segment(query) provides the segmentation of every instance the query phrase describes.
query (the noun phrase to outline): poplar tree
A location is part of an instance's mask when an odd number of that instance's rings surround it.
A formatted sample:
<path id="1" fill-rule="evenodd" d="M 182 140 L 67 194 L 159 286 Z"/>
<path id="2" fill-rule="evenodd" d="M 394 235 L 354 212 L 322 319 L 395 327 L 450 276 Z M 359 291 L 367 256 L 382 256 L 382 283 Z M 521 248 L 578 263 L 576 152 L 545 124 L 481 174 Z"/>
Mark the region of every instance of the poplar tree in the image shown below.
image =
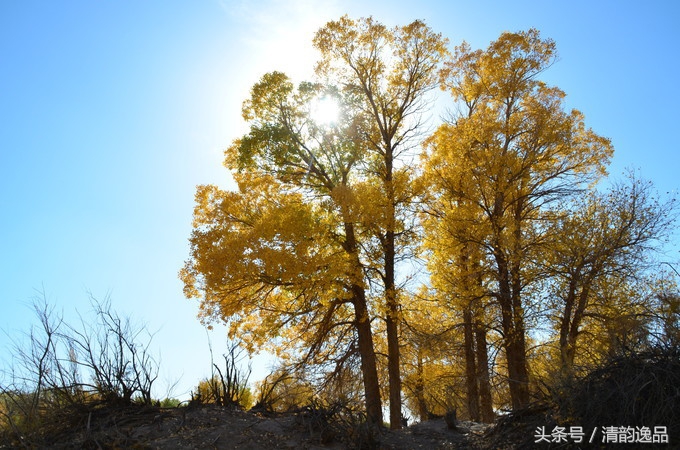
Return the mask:
<path id="1" fill-rule="evenodd" d="M 230 321 L 233 332 L 248 336 L 254 346 L 272 342 L 280 354 L 302 355 L 302 362 L 333 362 L 337 370 L 355 352 L 360 358 L 369 421 L 383 422 L 372 321 L 384 321 L 387 337 L 391 427 L 401 427 L 401 390 L 399 350 L 400 300 L 396 271 L 399 261 L 407 258 L 417 236 L 408 209 L 415 195 L 412 168 L 404 158 L 421 132 L 420 114 L 426 109 L 425 95 L 437 85 L 437 68 L 445 52 L 445 41 L 420 21 L 390 29 L 372 19 L 353 20 L 345 16 L 322 27 L 313 40 L 322 57 L 315 70 L 317 80 L 296 85 L 283 73 L 273 72 L 265 75 L 253 88 L 242 112 L 251 129 L 227 150 L 225 163 L 239 184 L 239 192 L 227 192 L 210 185 L 198 188 L 190 257 L 181 273 L 187 295 L 200 298 L 204 318 Z M 319 101 L 332 101 L 339 107 L 338 119 L 324 125 L 317 119 L 314 104 Z M 297 347 L 287 353 L 281 348 Z"/>
<path id="2" fill-rule="evenodd" d="M 480 262 L 490 271 L 489 294 L 499 306 L 501 327 L 508 374 L 508 382 L 513 409 L 521 408 L 529 402 L 529 376 L 526 339 L 526 318 L 529 288 L 539 280 L 538 259 L 544 241 L 546 225 L 557 218 L 553 207 L 557 201 L 577 192 L 602 175 L 613 150 L 609 141 L 585 127 L 583 115 L 577 110 L 566 111 L 563 104 L 564 92 L 557 88 L 548 86 L 537 77 L 556 60 L 556 47 L 552 40 L 541 38 L 537 29 L 516 33 L 504 33 L 485 50 L 472 50 L 466 43 L 457 48 L 442 77 L 442 85 L 457 102 L 458 110 L 452 114 L 451 120 L 440 127 L 430 140 L 428 153 L 425 158 L 425 170 L 432 189 L 437 192 L 442 220 L 470 224 L 467 240 L 475 243 L 480 252 Z"/>
<path id="3" fill-rule="evenodd" d="M 411 204 L 418 194 L 413 188 L 414 169 L 410 163 L 414 155 L 410 151 L 424 132 L 422 114 L 428 110 L 428 93 L 437 87 L 439 64 L 447 53 L 446 45 L 447 41 L 420 21 L 390 29 L 371 18 L 354 20 L 344 15 L 340 20 L 331 22 L 317 32 L 313 43 L 321 53 L 321 59 L 317 67 L 317 73 L 356 95 L 360 103 L 361 114 L 368 127 L 368 132 L 364 137 L 367 163 L 366 170 L 370 173 L 371 185 L 366 187 L 373 193 L 371 200 L 378 208 L 366 216 L 363 224 L 377 243 L 373 268 L 384 288 L 384 297 L 381 307 L 387 335 L 388 358 L 390 427 L 401 428 L 400 328 L 401 324 L 400 300 L 397 272 L 398 262 L 409 257 L 409 248 L 416 243 Z"/>

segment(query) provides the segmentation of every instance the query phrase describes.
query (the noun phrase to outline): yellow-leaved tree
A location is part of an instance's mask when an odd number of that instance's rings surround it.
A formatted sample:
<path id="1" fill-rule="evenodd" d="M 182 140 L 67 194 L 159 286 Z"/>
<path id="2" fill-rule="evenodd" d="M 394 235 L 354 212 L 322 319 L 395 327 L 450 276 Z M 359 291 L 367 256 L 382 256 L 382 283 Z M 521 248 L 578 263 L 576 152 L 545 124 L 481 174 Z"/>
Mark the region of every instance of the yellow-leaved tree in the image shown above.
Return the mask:
<path id="1" fill-rule="evenodd" d="M 508 383 L 513 409 L 521 408 L 529 402 L 529 379 L 526 338 L 527 293 L 540 278 L 537 261 L 545 242 L 546 224 L 555 219 L 554 203 L 582 188 L 602 174 L 613 151 L 609 141 L 585 127 L 582 114 L 577 110 L 566 111 L 563 104 L 564 92 L 540 81 L 538 77 L 556 58 L 555 44 L 532 29 L 526 32 L 504 33 L 485 50 L 472 50 L 466 43 L 458 47 L 442 78 L 442 83 L 457 102 L 458 109 L 449 122 L 441 126 L 431 138 L 425 161 L 426 178 L 436 195 L 430 208 L 436 210 L 440 220 L 460 223 L 453 230 L 464 230 L 467 222 L 469 233 L 456 237 L 463 244 L 472 243 L 480 265 L 488 270 L 489 278 L 486 287 L 489 296 L 497 303 L 507 366 Z M 437 246 L 439 251 L 454 251 L 458 260 L 462 257 L 460 247 Z M 428 239 L 436 241 L 439 230 L 431 227 Z M 434 270 L 452 270 L 444 265 Z"/>
<path id="2" fill-rule="evenodd" d="M 187 295 L 200 298 L 204 318 L 229 321 L 232 331 L 256 348 L 268 344 L 280 355 L 300 359 L 304 363 L 341 363 L 357 352 L 360 356 L 367 412 L 370 422 L 381 423 L 382 416 L 376 364 L 363 264 L 360 257 L 359 234 L 356 228 L 357 216 L 353 192 L 357 167 L 361 160 L 360 139 L 362 124 L 351 112 L 354 102 L 350 96 L 321 84 L 303 83 L 296 87 L 283 73 L 268 73 L 252 89 L 250 99 L 244 103 L 243 116 L 250 124 L 250 132 L 227 149 L 225 164 L 232 172 L 239 185 L 239 192 L 225 192 L 213 186 L 198 187 L 190 257 L 181 273 Z M 335 98 L 342 107 L 341 115 L 333 127 L 315 122 L 311 112 L 313 101 L 324 96 Z"/>
<path id="3" fill-rule="evenodd" d="M 611 189 L 603 192 L 593 191 L 565 207 L 565 214 L 555 224 L 554 238 L 549 250 L 545 252 L 545 273 L 550 276 L 550 301 L 548 305 L 553 308 L 554 326 L 558 331 L 559 364 L 561 375 L 572 377 L 577 347 L 585 324 L 608 318 L 607 309 L 613 309 L 616 323 L 623 327 L 626 321 L 649 320 L 654 296 L 644 293 L 645 273 L 649 265 L 655 261 L 650 254 L 660 246 L 672 230 L 677 213 L 674 199 L 664 202 L 653 195 L 651 183 L 641 180 L 631 173 L 628 180 L 613 185 Z M 642 278 L 642 290 L 638 287 Z"/>
<path id="4" fill-rule="evenodd" d="M 362 146 L 364 150 L 364 172 L 367 182 L 363 204 L 372 206 L 362 218 L 362 225 L 370 237 L 372 248 L 370 262 L 371 272 L 383 286 L 383 300 L 380 305 L 380 317 L 384 320 L 387 340 L 390 425 L 393 429 L 401 427 L 400 318 L 400 288 L 397 275 L 398 262 L 410 258 L 417 240 L 412 203 L 419 193 L 414 187 L 413 150 L 424 132 L 423 115 L 429 108 L 428 93 L 437 87 L 440 63 L 448 53 L 446 47 L 447 41 L 420 21 L 390 29 L 371 18 L 354 20 L 344 15 L 340 20 L 330 22 L 316 33 L 314 45 L 321 53 L 321 59 L 316 69 L 318 74 L 356 96 L 360 115 L 365 125 Z"/>
<path id="5" fill-rule="evenodd" d="M 422 132 L 421 113 L 426 109 L 426 94 L 438 84 L 438 64 L 446 53 L 445 40 L 418 21 L 390 29 L 372 19 L 354 20 L 344 17 L 319 29 L 313 41 L 322 56 L 316 69 L 317 81 L 294 85 L 285 74 L 274 72 L 265 75 L 252 89 L 250 98 L 244 103 L 243 116 L 251 130 L 228 149 L 225 163 L 239 182 L 239 192 L 224 192 L 212 186 L 198 188 L 191 256 L 181 274 L 187 295 L 200 298 L 205 318 L 229 320 L 233 331 L 244 334 L 254 346 L 272 342 L 280 354 L 287 345 L 286 355 L 302 355 L 302 362 L 343 364 L 351 354 L 359 354 L 369 421 L 382 423 L 382 410 L 371 321 L 380 319 L 386 326 L 390 397 L 390 425 L 395 428 L 401 427 L 401 389 L 399 352 L 400 300 L 396 265 L 409 256 L 416 242 L 414 217 L 408 210 L 416 195 L 407 153 Z M 339 116 L 328 123 L 316 118 L 318 101 L 337 103 Z"/>

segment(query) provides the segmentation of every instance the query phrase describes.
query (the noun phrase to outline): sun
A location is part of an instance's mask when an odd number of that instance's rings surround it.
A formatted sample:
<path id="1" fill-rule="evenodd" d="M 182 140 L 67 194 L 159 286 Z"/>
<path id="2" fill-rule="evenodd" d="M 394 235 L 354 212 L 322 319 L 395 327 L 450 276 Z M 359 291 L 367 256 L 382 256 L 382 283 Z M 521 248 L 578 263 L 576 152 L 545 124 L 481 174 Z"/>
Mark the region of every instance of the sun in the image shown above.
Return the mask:
<path id="1" fill-rule="evenodd" d="M 335 124 L 339 118 L 340 108 L 338 102 L 332 97 L 325 96 L 318 99 L 312 105 L 311 117 L 317 124 L 329 126 Z"/>

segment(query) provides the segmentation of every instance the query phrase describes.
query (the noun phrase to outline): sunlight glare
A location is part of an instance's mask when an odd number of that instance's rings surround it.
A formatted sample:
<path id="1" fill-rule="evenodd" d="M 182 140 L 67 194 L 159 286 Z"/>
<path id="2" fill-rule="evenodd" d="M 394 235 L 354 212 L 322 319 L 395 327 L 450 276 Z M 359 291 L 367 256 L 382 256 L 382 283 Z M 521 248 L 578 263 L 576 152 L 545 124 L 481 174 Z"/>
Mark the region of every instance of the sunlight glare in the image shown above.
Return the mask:
<path id="1" fill-rule="evenodd" d="M 339 106 L 336 100 L 330 97 L 324 97 L 317 100 L 313 106 L 312 111 L 312 118 L 317 124 L 324 125 L 331 125 L 337 122 L 339 115 Z"/>

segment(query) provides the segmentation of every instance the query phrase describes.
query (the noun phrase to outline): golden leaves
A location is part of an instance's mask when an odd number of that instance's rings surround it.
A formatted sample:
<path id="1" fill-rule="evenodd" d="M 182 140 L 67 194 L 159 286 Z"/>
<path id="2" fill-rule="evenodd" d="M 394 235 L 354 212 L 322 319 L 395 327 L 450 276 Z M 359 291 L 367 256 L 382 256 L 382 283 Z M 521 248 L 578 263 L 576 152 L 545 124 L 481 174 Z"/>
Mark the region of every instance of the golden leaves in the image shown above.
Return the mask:
<path id="1" fill-rule="evenodd" d="M 278 119 L 278 115 L 288 102 L 288 98 L 294 89 L 294 85 L 284 73 L 275 71 L 265 74 L 258 83 L 251 88 L 251 98 L 243 103 L 242 113 L 244 120 L 249 121 L 259 118 L 264 121 L 274 121 Z"/>
<path id="2" fill-rule="evenodd" d="M 357 322 L 385 323 L 374 318 L 408 320 L 426 328 L 454 321 L 465 301 L 484 299 L 487 314 L 497 314 L 499 284 L 511 284 L 516 294 L 512 307 L 519 318 L 538 283 L 539 262 L 546 263 L 553 225 L 562 217 L 557 203 L 602 176 L 613 151 L 611 142 L 585 126 L 583 113 L 565 110 L 564 92 L 537 79 L 556 59 L 555 43 L 534 30 L 503 34 L 485 50 L 473 50 L 465 43 L 457 48 L 441 73 L 438 65 L 447 55 L 446 40 L 419 21 L 390 29 L 371 18 L 355 20 L 346 16 L 327 24 L 315 34 L 314 43 L 321 53 L 316 82 L 294 85 L 284 73 L 267 73 L 254 85 L 242 111 L 250 130 L 225 151 L 225 165 L 233 172 L 239 190 L 231 193 L 210 185 L 197 187 L 190 259 L 180 273 L 186 296 L 200 297 L 203 320 L 230 320 L 232 333 L 241 333 L 254 348 L 270 343 L 286 355 L 299 354 L 303 346 L 324 358 L 354 339 Z M 458 101 L 459 111 L 428 138 L 420 165 L 412 165 L 404 155 L 411 154 L 420 130 L 419 114 L 426 109 L 425 95 L 438 83 Z M 414 299 L 397 292 L 399 315 L 387 299 L 400 283 L 388 279 L 388 266 L 393 277 L 395 261 L 411 259 L 418 250 L 426 252 L 435 298 Z M 333 124 L 314 123 L 314 100 L 327 95 L 340 102 L 340 116 Z M 578 238 L 588 233 L 585 224 L 593 218 L 585 213 L 582 224 L 566 224 Z M 568 241 L 551 242 L 553 253 L 577 248 Z M 354 317 L 352 307 L 362 303 L 363 309 Z M 437 316 L 420 319 L 414 312 Z"/>

